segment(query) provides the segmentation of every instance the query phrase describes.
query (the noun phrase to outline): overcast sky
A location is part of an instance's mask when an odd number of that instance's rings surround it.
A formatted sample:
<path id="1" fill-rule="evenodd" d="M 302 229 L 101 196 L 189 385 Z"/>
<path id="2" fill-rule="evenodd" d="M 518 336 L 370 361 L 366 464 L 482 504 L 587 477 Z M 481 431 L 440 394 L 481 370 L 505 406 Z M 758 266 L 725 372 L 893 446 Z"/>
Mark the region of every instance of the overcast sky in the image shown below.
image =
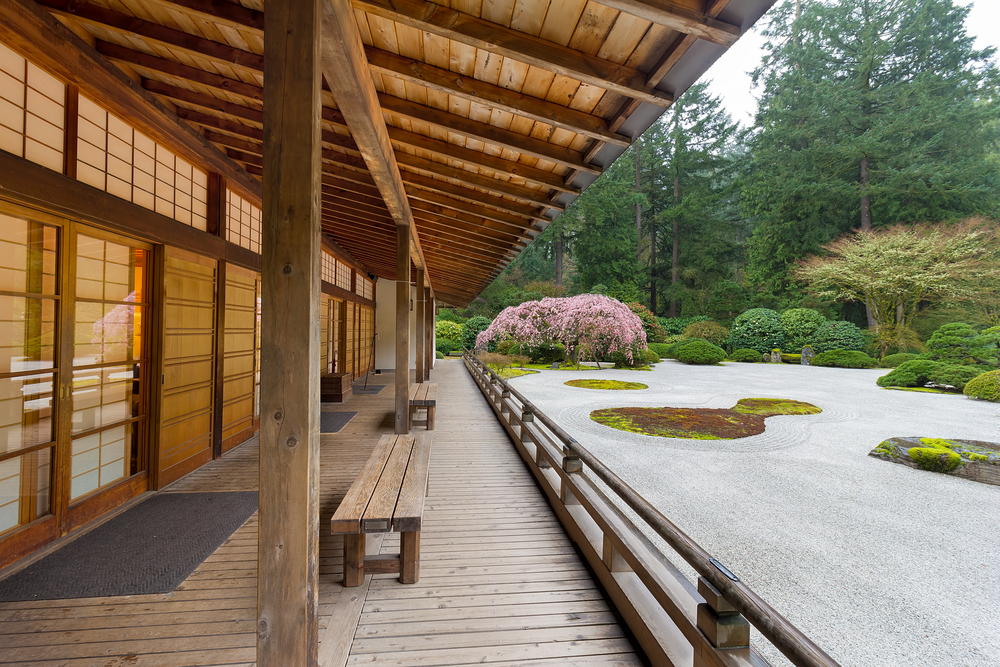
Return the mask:
<path id="1" fill-rule="evenodd" d="M 711 80 L 710 92 L 720 97 L 733 118 L 746 126 L 751 124 L 757 107 L 757 91 L 751 90 L 751 80 L 749 74 L 760 62 L 764 40 L 757 30 L 751 30 L 723 55 L 709 71 L 706 78 Z M 1000 48 L 1000 2 L 996 0 L 954 0 L 959 5 L 973 5 L 966 22 L 967 32 L 976 37 L 975 47 L 980 49 L 989 46 Z"/>

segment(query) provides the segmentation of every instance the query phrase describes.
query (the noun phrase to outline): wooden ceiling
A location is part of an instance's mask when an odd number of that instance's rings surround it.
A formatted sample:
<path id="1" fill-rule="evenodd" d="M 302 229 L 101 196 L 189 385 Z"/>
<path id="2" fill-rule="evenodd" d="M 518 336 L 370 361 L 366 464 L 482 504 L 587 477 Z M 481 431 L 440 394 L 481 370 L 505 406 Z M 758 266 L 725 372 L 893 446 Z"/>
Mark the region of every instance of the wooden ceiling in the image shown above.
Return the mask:
<path id="1" fill-rule="evenodd" d="M 358 146 L 362 142 L 343 81 L 324 82 L 322 224 L 325 233 L 380 277 L 394 279 L 396 232 L 400 206 L 411 210 L 419 255 L 438 301 L 463 306 L 471 300 L 646 128 L 772 4 L 770 0 L 451 0 L 450 6 L 417 0 L 353 0 L 353 13 L 372 81 L 346 81 L 373 92 L 384 118 L 373 121 L 385 129 L 405 195 L 398 203 L 385 196 L 384 180 Z M 158 96 L 250 174 L 261 177 L 263 162 L 264 1 L 254 0 L 36 0 L 152 95 Z M 346 103 L 339 106 L 331 90 L 338 90 Z"/>

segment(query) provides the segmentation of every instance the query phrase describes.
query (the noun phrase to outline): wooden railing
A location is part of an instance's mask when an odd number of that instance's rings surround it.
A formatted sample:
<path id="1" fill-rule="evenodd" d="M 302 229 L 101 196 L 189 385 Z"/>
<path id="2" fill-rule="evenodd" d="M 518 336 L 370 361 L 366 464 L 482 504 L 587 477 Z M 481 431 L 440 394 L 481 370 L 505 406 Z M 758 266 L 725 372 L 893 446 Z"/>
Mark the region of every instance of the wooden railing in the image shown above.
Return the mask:
<path id="1" fill-rule="evenodd" d="M 560 521 L 580 549 L 653 665 L 692 665 L 696 667 L 760 667 L 769 664 L 749 645 L 751 624 L 797 667 L 839 667 L 828 655 L 669 520 L 571 436 L 477 358 L 466 352 L 463 356 L 465 364 L 541 486 Z M 687 579 L 597 485 L 591 475 L 599 479 L 699 574 L 697 588 Z"/>

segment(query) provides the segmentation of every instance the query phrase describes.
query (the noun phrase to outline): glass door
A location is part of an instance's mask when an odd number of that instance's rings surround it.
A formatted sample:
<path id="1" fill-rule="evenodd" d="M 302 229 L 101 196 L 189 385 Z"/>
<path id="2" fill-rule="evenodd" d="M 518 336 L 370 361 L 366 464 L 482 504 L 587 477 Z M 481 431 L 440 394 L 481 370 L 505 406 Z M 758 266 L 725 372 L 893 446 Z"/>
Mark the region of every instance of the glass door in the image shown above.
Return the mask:
<path id="1" fill-rule="evenodd" d="M 0 537 L 51 512 L 51 465 L 55 440 L 54 417 L 55 413 L 54 394 L 58 371 L 55 354 L 56 330 L 60 308 L 58 269 L 60 230 L 53 226 L 0 214 Z"/>
<path id="2" fill-rule="evenodd" d="M 144 354 L 144 324 L 148 309 L 146 283 L 149 251 L 124 242 L 80 233 L 75 235 L 75 306 L 73 354 L 70 503 L 145 469 L 146 404 L 143 399 L 146 361 Z"/>

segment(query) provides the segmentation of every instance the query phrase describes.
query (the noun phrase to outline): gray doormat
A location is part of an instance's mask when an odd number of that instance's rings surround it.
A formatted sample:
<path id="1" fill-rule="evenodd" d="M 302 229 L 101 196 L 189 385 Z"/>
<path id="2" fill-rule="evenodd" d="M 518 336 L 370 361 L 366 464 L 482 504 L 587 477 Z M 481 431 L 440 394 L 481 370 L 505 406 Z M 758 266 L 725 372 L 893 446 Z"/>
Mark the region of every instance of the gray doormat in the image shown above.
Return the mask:
<path id="1" fill-rule="evenodd" d="M 0 602 L 158 594 L 172 592 L 210 555 L 258 509 L 257 491 L 244 492 L 192 493 L 163 493 L 155 495 L 129 509 L 47 556 L 0 582 Z"/>
<path id="2" fill-rule="evenodd" d="M 320 412 L 320 433 L 337 433 L 358 414 L 356 412 Z"/>
<path id="3" fill-rule="evenodd" d="M 356 384 L 351 387 L 354 394 L 377 394 L 382 391 L 385 385 L 368 385 L 367 388 L 362 384 Z"/>

